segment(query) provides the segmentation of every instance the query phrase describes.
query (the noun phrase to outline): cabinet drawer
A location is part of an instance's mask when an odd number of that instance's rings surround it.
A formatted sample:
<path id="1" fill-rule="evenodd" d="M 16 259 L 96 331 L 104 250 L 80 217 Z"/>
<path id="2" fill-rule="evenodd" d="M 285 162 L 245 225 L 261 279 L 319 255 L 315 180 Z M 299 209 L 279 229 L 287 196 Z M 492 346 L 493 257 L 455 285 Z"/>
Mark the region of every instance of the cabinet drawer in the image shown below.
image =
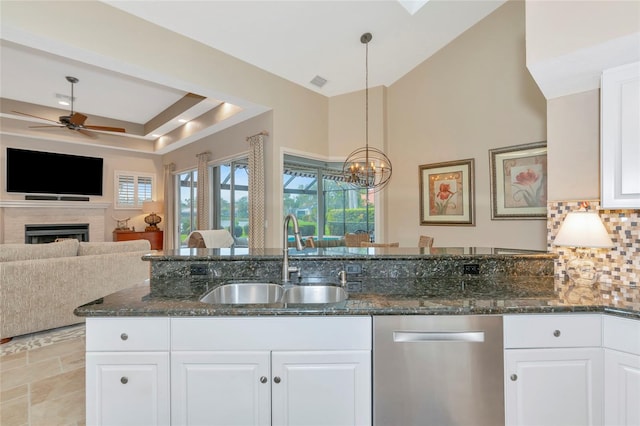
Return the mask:
<path id="1" fill-rule="evenodd" d="M 128 318 L 86 318 L 86 351 L 169 351 L 169 318 L 156 318 L 130 317 Z"/>
<path id="2" fill-rule="evenodd" d="M 271 350 L 371 350 L 371 317 L 341 317 L 324 316 L 320 317 L 273 317 L 243 318 L 171 318 L 172 350 L 199 350 L 203 351 L 218 350 L 263 350 L 267 347 Z"/>
<path id="3" fill-rule="evenodd" d="M 601 347 L 602 337 L 601 314 L 543 314 L 539 315 L 504 315 L 504 348 L 549 348 L 572 347 Z"/>
<path id="4" fill-rule="evenodd" d="M 604 341 L 604 348 L 612 349 L 637 355 L 640 355 L 640 320 L 636 320 L 627 318 L 623 318 L 607 315 L 603 315 Z"/>

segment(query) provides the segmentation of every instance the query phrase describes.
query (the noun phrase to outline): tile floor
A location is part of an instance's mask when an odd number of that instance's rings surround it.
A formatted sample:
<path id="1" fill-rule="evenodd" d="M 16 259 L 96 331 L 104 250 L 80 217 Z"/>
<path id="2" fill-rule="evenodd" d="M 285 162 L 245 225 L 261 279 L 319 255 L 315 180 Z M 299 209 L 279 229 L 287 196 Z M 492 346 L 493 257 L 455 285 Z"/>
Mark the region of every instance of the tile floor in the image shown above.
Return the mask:
<path id="1" fill-rule="evenodd" d="M 45 332 L 22 336 L 0 346 L 0 426 L 76 426 L 85 425 L 85 325 L 81 324 Z"/>

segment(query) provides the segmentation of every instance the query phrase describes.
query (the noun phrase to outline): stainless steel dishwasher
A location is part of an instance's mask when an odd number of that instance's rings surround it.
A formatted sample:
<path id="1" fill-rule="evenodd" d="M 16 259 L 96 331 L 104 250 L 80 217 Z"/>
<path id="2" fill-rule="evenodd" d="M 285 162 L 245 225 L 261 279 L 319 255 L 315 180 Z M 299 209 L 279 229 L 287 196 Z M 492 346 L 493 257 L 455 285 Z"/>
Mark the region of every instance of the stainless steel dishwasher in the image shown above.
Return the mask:
<path id="1" fill-rule="evenodd" d="M 374 426 L 452 425 L 461 426 L 498 426 L 504 424 L 503 343 L 502 316 L 459 315 L 453 316 L 374 316 L 373 369 Z"/>

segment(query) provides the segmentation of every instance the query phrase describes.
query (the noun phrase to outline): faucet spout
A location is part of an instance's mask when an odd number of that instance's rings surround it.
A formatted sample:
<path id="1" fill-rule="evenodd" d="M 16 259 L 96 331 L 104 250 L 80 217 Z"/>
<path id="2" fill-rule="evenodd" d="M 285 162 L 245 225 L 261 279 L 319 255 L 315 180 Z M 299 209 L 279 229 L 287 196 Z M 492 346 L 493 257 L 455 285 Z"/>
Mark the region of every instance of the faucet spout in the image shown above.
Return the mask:
<path id="1" fill-rule="evenodd" d="M 294 272 L 300 273 L 300 267 L 293 267 L 289 266 L 288 251 L 288 230 L 289 222 L 293 222 L 295 244 L 296 250 L 300 251 L 304 249 L 305 247 L 300 235 L 299 227 L 297 219 L 292 213 L 285 216 L 283 224 L 283 254 L 282 277 L 283 282 L 290 282 L 290 274 Z"/>

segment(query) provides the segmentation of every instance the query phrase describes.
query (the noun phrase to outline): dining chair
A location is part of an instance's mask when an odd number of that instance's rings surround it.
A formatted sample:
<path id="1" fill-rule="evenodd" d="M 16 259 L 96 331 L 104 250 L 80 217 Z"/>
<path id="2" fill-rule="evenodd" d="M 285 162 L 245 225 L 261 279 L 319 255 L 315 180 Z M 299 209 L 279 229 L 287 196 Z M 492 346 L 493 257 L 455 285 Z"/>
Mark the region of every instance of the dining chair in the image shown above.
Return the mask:
<path id="1" fill-rule="evenodd" d="M 361 242 L 359 247 L 399 247 L 399 242 L 387 243 L 379 243 L 365 242 Z"/>
<path id="2" fill-rule="evenodd" d="M 420 235 L 419 240 L 418 247 L 421 248 L 428 248 L 432 247 L 434 242 L 434 238 L 429 236 L 424 235 Z"/>
<path id="3" fill-rule="evenodd" d="M 367 233 L 349 233 L 345 234 L 345 246 L 350 247 L 360 247 L 360 243 L 363 242 L 369 242 L 369 234 Z"/>
<path id="4" fill-rule="evenodd" d="M 315 248 L 316 246 L 313 237 L 309 236 L 311 237 L 307 237 L 305 241 L 305 247 L 311 248 Z"/>

